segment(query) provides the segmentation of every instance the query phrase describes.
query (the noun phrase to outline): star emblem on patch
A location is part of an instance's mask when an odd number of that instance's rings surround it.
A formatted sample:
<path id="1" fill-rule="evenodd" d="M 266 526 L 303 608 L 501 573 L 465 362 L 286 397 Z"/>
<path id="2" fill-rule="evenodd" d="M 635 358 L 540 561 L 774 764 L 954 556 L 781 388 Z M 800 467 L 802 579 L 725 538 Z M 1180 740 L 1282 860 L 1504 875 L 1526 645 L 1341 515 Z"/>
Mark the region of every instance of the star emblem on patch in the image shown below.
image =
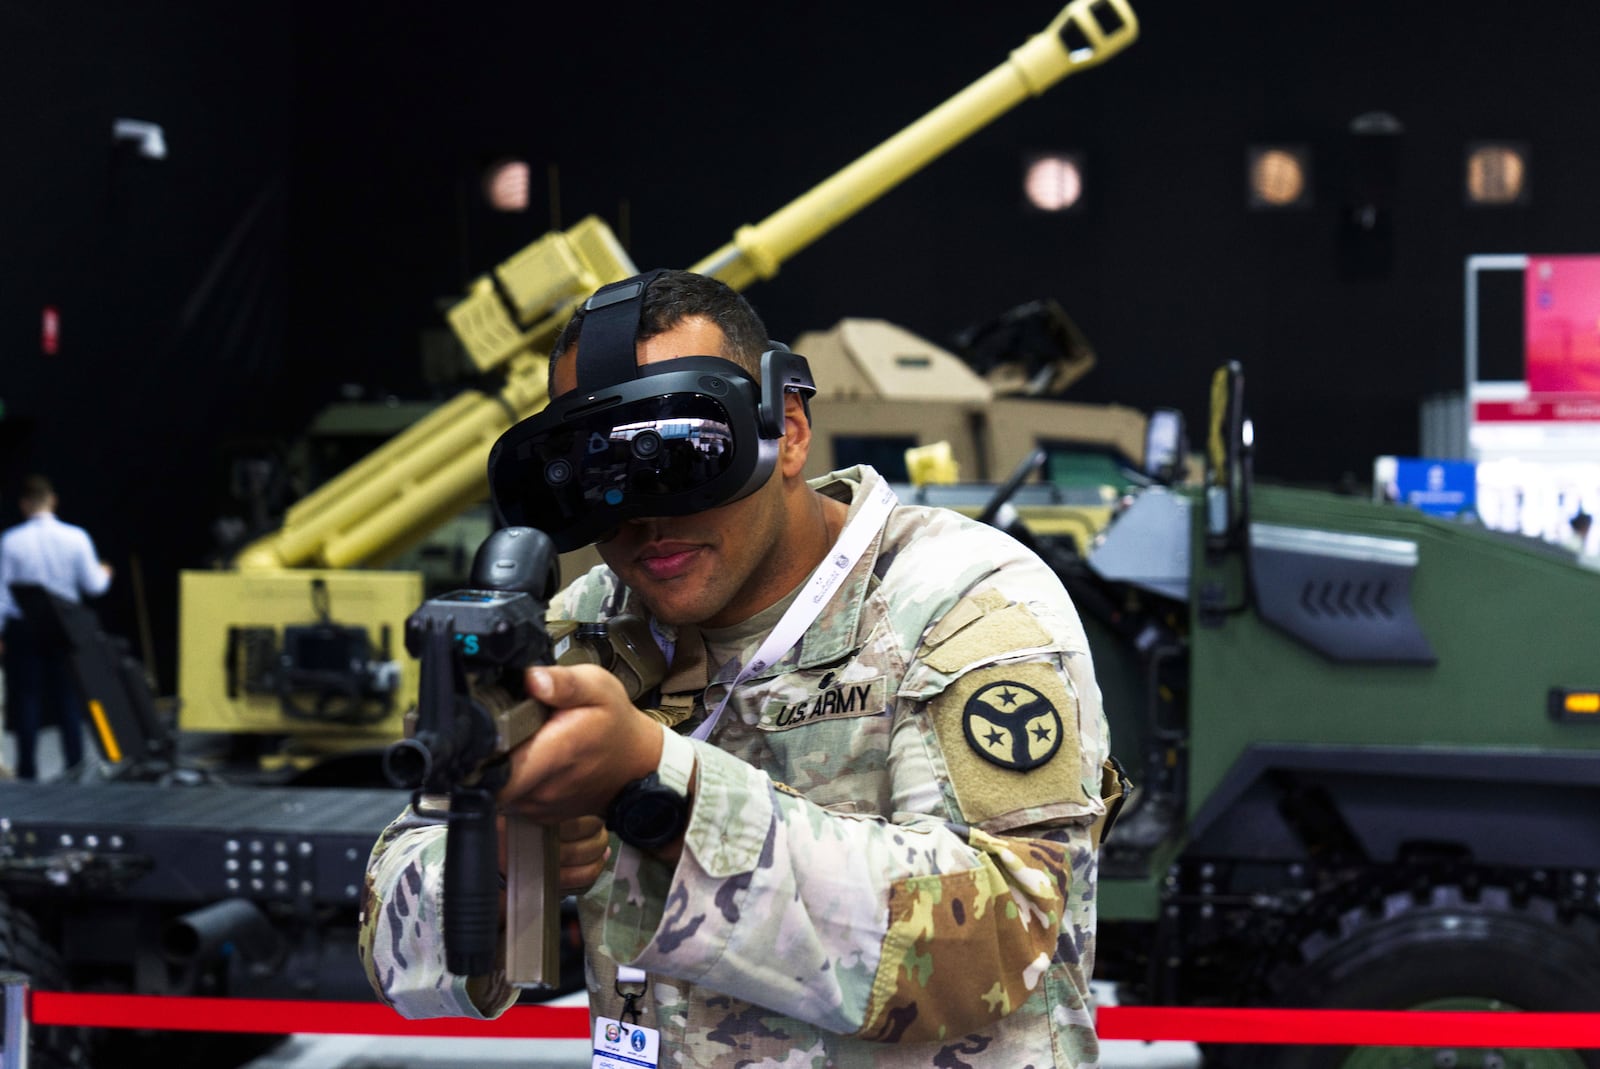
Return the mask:
<path id="1" fill-rule="evenodd" d="M 1062 742 L 1063 724 L 1060 714 L 1052 702 L 1031 687 L 1012 681 L 1002 680 L 983 687 L 967 700 L 963 713 L 963 728 L 970 747 L 983 759 L 1002 768 L 1018 771 L 1027 771 L 1045 764 L 1056 754 Z"/>

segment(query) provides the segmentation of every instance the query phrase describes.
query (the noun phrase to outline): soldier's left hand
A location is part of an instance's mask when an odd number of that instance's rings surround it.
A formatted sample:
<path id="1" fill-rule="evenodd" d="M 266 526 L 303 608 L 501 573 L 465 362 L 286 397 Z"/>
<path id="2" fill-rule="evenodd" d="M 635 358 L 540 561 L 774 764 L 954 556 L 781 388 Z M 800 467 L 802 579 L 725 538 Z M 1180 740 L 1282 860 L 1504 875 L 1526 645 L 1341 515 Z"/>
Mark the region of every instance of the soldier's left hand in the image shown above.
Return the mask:
<path id="1" fill-rule="evenodd" d="M 559 885 L 563 894 L 582 894 L 590 888 L 599 876 L 610 855 L 609 834 L 602 819 L 594 815 L 561 822 L 558 832 L 560 840 Z"/>

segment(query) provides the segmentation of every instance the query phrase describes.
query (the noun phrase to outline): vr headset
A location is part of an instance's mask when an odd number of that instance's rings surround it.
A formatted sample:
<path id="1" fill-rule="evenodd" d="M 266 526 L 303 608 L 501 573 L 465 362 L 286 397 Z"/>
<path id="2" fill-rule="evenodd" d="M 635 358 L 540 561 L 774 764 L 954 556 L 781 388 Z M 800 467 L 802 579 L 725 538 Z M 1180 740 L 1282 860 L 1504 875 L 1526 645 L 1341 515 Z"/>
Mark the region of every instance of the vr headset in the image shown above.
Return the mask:
<path id="1" fill-rule="evenodd" d="M 772 476 L 784 427 L 784 394 L 793 389 L 810 396 L 816 390 L 805 358 L 778 346 L 762 354 L 760 384 L 735 363 L 720 357 L 697 355 L 637 366 L 636 341 L 644 293 L 659 271 L 601 288 L 586 304 L 578 355 L 578 388 L 506 431 L 491 449 L 488 465 L 492 503 L 501 526 L 531 526 L 547 533 L 561 553 L 607 538 L 628 519 L 691 514 L 732 502 L 753 493 Z"/>

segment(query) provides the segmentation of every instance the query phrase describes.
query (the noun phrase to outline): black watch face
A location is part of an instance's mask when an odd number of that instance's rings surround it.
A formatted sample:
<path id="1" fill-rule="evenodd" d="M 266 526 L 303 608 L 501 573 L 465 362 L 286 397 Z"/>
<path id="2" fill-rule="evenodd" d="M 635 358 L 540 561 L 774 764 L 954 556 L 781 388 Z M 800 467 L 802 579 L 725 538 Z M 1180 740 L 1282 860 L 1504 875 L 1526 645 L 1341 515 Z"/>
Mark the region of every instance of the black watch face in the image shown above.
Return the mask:
<path id="1" fill-rule="evenodd" d="M 617 832 L 624 842 L 643 848 L 656 848 L 667 845 L 681 833 L 686 822 L 687 810 L 686 799 L 669 788 L 657 784 L 631 790 L 618 804 L 617 821 Z"/>
<path id="2" fill-rule="evenodd" d="M 672 832 L 677 822 L 677 813 L 671 799 L 657 796 L 642 798 L 630 807 L 625 819 L 625 833 L 635 839 L 655 840 Z"/>

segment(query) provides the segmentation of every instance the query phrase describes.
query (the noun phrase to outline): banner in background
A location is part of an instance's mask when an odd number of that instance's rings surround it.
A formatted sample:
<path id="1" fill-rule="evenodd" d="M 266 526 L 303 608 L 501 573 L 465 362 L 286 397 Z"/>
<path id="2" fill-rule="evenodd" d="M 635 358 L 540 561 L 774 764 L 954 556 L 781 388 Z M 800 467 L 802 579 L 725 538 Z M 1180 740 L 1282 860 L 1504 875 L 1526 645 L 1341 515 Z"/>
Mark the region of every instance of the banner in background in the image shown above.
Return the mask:
<path id="1" fill-rule="evenodd" d="M 1552 394 L 1600 394 L 1600 256 L 1569 255 L 1565 256 L 1529 256 L 1524 275 L 1525 374 L 1530 395 Z"/>

